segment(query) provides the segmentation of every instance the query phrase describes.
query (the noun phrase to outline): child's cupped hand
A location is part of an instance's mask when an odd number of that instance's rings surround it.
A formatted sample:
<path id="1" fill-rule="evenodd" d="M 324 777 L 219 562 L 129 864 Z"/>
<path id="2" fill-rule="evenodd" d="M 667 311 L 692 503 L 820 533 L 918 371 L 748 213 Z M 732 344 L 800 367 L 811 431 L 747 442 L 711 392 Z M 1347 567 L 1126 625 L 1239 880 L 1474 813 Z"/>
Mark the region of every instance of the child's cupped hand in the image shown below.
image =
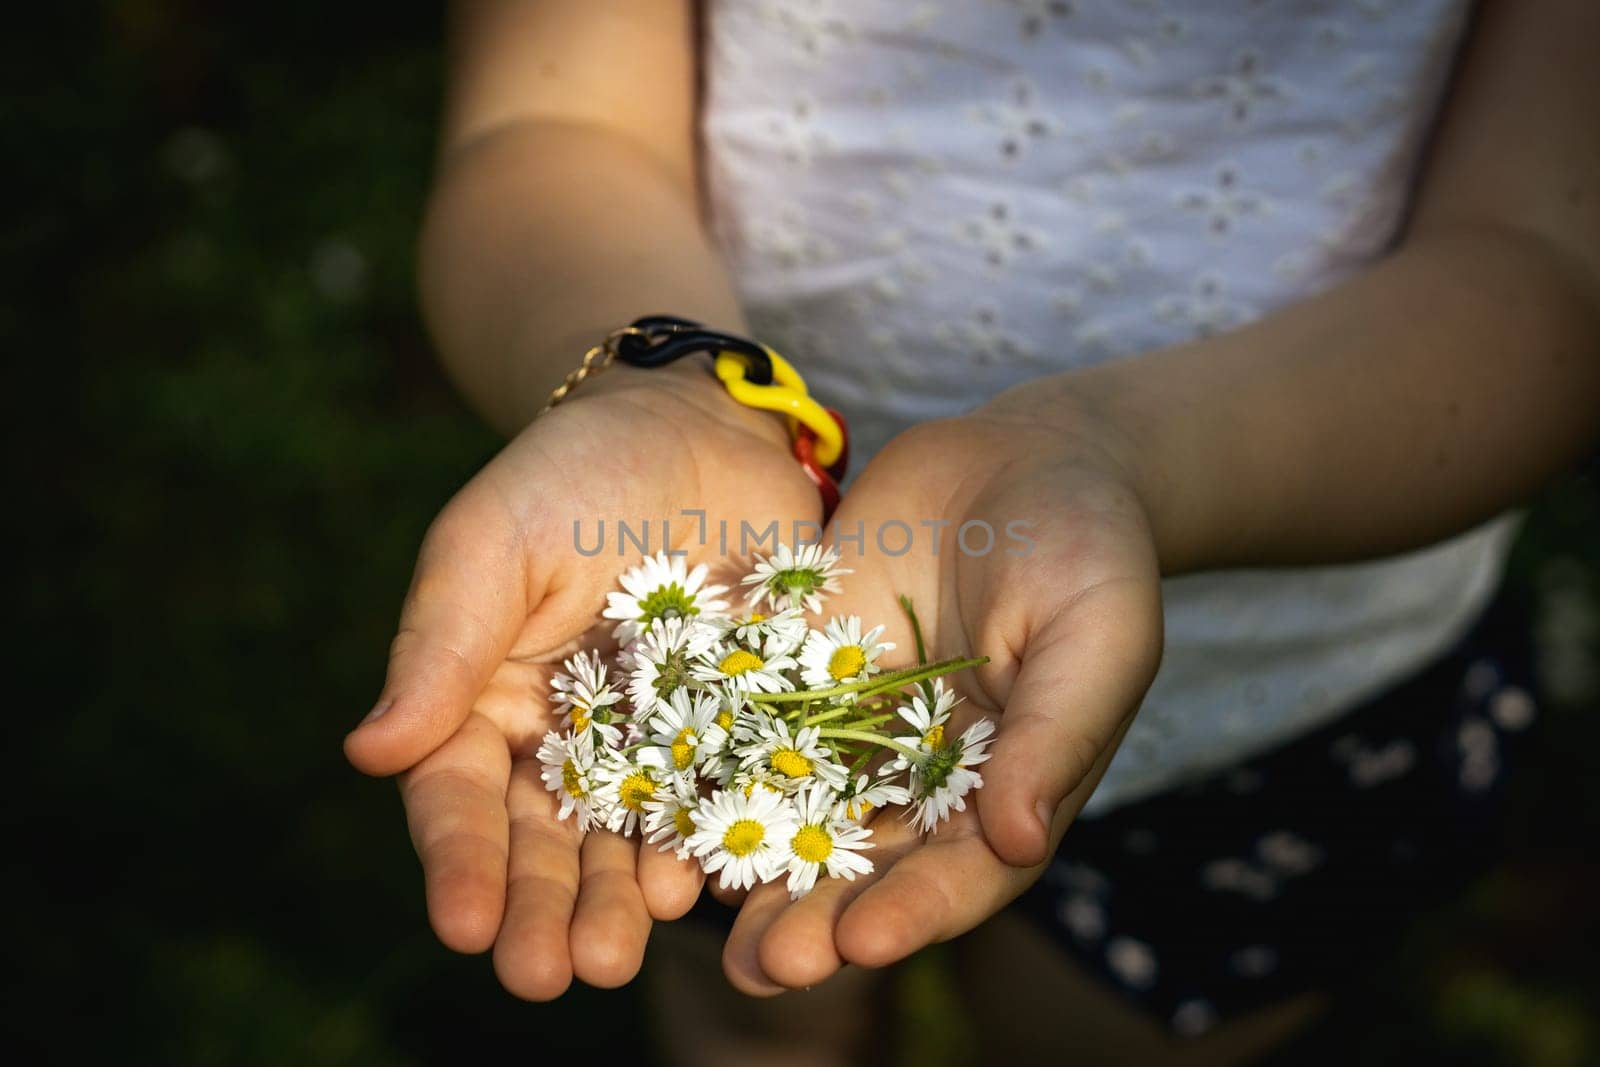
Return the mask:
<path id="1" fill-rule="evenodd" d="M 461 952 L 493 950 L 496 972 L 509 990 L 530 1000 L 556 997 L 576 978 L 594 986 L 619 986 L 637 973 L 652 920 L 676 918 L 689 908 L 701 889 L 700 867 L 607 831 L 580 835 L 572 821 L 558 822 L 556 800 L 540 780 L 536 749 L 562 716 L 549 700 L 549 678 L 563 656 L 601 642 L 614 624 L 595 615 L 626 556 L 638 557 L 636 545 L 619 546 L 615 522 L 647 523 L 657 551 L 664 518 L 672 520 L 674 545 L 718 572 L 718 538 L 701 543 L 697 521 L 679 518 L 683 509 L 704 509 L 707 526 L 820 521 L 818 494 L 790 455 L 781 421 L 728 402 L 717 382 L 693 368 L 643 372 L 620 366 L 584 385 L 574 398 L 531 424 L 450 501 L 427 532 L 390 654 L 386 683 L 373 713 L 346 738 L 345 751 L 356 768 L 374 775 L 398 774 L 409 828 L 424 871 L 429 920 L 442 942 Z M 592 552 L 601 520 L 607 537 L 600 552 Z"/>
<path id="2" fill-rule="evenodd" d="M 854 882 L 824 878 L 808 896 L 791 903 L 781 881 L 758 887 L 746 898 L 724 952 L 724 967 L 732 983 L 749 993 L 768 994 L 818 983 L 847 962 L 870 967 L 890 964 L 929 944 L 958 936 L 993 915 L 1032 883 L 1098 781 L 1154 675 L 1161 653 L 1160 574 L 1149 521 L 1116 432 L 1094 414 L 1094 407 L 1058 396 L 1041 415 L 1039 399 L 1007 394 L 969 416 L 923 424 L 901 435 L 865 469 L 829 528 L 854 573 L 828 612 L 894 623 L 885 638 L 896 642 L 896 657 L 910 663 L 917 645 L 897 597 L 910 596 L 921 620 L 928 658 L 987 655 L 990 663 L 952 679 L 966 698 L 951 726 L 959 730 L 980 713 L 996 718 L 999 735 L 981 772 L 985 783 L 935 834 L 923 835 L 894 808 L 872 821 L 874 871 Z"/>

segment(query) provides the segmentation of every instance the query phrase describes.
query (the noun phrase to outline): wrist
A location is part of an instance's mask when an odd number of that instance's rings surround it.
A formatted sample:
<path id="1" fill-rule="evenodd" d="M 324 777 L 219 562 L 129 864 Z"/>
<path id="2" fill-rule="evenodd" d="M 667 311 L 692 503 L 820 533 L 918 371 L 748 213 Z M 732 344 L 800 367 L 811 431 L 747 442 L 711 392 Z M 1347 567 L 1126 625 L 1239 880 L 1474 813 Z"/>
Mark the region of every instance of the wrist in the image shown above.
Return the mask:
<path id="1" fill-rule="evenodd" d="M 1019 419 L 1048 431 L 1052 448 L 1075 465 L 1087 464 L 1124 488 L 1137 501 L 1147 523 L 1163 575 L 1174 576 L 1214 565 L 1203 504 L 1209 480 L 1201 465 L 1207 454 L 1188 410 L 1165 402 L 1146 376 L 1133 373 L 1130 359 L 1070 372 L 1007 390 L 979 411 Z"/>
<path id="2" fill-rule="evenodd" d="M 1216 517 L 1229 512 L 1221 506 L 1224 494 L 1250 480 L 1242 466 L 1218 459 L 1225 453 L 1225 427 L 1183 387 L 1183 377 L 1170 383 L 1161 371 L 1169 365 L 1186 372 L 1188 365 L 1164 352 L 1092 368 L 1079 387 L 1092 394 L 1113 439 L 1119 442 L 1134 489 L 1145 505 L 1163 576 L 1169 577 L 1223 566 L 1231 561 L 1227 533 Z"/>
<path id="3" fill-rule="evenodd" d="M 579 403 L 587 396 L 621 395 L 633 399 L 641 397 L 671 404 L 683 418 L 698 425 L 708 423 L 725 426 L 768 441 L 787 452 L 789 440 L 786 424 L 781 416 L 742 405 L 733 400 L 710 370 L 705 356 L 691 356 L 660 367 L 644 368 L 616 362 L 572 394 L 571 403 Z"/>

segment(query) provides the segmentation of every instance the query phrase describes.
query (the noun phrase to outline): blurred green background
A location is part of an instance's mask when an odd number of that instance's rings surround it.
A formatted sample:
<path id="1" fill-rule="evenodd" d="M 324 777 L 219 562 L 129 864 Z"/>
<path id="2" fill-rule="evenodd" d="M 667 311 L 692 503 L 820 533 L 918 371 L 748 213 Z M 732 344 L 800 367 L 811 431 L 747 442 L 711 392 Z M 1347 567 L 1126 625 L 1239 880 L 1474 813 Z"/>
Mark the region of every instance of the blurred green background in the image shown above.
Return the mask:
<path id="1" fill-rule="evenodd" d="M 438 1063 L 470 1052 L 528 1057 L 593 1047 L 602 1010 L 638 1017 L 637 997 L 580 990 L 553 1006 L 525 1006 L 501 992 L 484 958 L 456 958 L 432 941 L 394 787 L 362 779 L 343 764 L 338 742 L 377 694 L 388 639 L 416 546 L 430 516 L 496 445 L 453 396 L 433 364 L 414 309 L 412 245 L 428 177 L 441 69 L 439 12 L 431 5 L 124 3 L 37 6 L 34 25 L 5 36 L 3 122 L 10 211 L 1 233 L 7 278 L 0 322 L 11 382 L 10 452 L 23 489 L 12 523 L 20 541 L 6 838 L 12 906 L 4 1016 L 9 1044 L 34 1062 Z M 1540 650 L 1554 697 L 1516 796 L 1520 843 L 1463 901 L 1423 921 L 1315 1031 L 1282 1055 L 1285 1063 L 1413 1059 L 1561 1065 L 1600 1059 L 1594 1008 L 1600 959 L 1589 829 L 1599 824 L 1600 509 L 1592 480 L 1570 479 L 1540 498 L 1511 570 L 1538 605 Z M 942 1002 L 937 960 L 925 962 L 901 1003 L 908 1063 L 948 1060 L 922 1020 Z M 606 1029 L 607 1050 L 652 1062 L 641 1028 Z"/>

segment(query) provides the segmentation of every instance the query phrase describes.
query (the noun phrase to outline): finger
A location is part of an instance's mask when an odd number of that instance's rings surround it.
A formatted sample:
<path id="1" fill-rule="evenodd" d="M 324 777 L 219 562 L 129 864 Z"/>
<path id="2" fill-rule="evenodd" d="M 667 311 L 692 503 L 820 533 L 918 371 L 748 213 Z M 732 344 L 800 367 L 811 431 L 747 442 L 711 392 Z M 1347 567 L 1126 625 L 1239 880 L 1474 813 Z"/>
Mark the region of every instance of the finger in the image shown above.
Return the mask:
<path id="1" fill-rule="evenodd" d="M 755 943 L 755 962 L 760 974 L 782 988 L 797 989 L 813 986 L 829 978 L 845 964 L 835 946 L 835 931 L 838 920 L 848 905 L 865 887 L 866 879 L 859 876 L 853 883 L 840 879 L 821 879 L 809 894 L 768 916 L 758 913 L 747 936 Z M 730 950 L 734 947 L 730 936 Z"/>
<path id="2" fill-rule="evenodd" d="M 1161 650 L 1160 594 L 1157 582 L 1127 577 L 1094 586 L 1076 598 L 1027 641 L 1016 680 L 1009 691 L 977 801 L 985 836 L 997 855 L 1014 866 L 1029 867 L 1043 862 L 1049 853 L 1051 826 L 1065 797 L 1085 781 L 1122 726 L 1134 714 L 1156 670 Z"/>
<path id="3" fill-rule="evenodd" d="M 788 891 L 781 881 L 759 885 L 748 893 L 738 913 L 723 950 L 722 961 L 724 973 L 735 988 L 749 996 L 770 997 L 786 991 L 786 986 L 775 982 L 767 976 L 758 959 L 758 951 L 762 935 L 776 917 L 790 906 Z"/>
<path id="4" fill-rule="evenodd" d="M 482 952 L 493 943 L 504 911 L 508 847 L 506 792 L 511 760 L 504 737 L 482 716 L 472 715 L 450 740 L 400 780 L 412 841 L 423 866 L 428 913 L 432 927 L 443 943 L 458 952 Z"/>
<path id="5" fill-rule="evenodd" d="M 854 897 L 836 921 L 835 944 L 842 959 L 864 967 L 881 967 L 900 961 L 927 945 L 966 933 L 1005 905 L 1037 877 L 1038 871 L 1013 867 L 999 860 L 984 841 L 974 819 L 969 816 L 951 820 L 917 847 L 904 851 L 879 879 Z"/>
<path id="6" fill-rule="evenodd" d="M 719 878 L 710 878 L 708 882 L 708 888 L 714 899 L 728 907 L 740 907 L 748 896 L 748 890 L 724 887 L 721 883 Z"/>
<path id="7" fill-rule="evenodd" d="M 876 837 L 885 837 L 891 861 L 873 873 L 881 875 L 857 895 L 838 920 L 834 941 L 843 960 L 862 966 L 877 967 L 894 963 L 933 943 L 948 940 L 973 929 L 1020 895 L 1041 874 L 1045 863 L 1025 868 L 1011 865 L 996 854 L 985 837 L 983 823 L 971 808 L 940 824 L 935 833 L 907 842 L 911 829 L 897 819 L 891 827 L 881 818 L 873 824 Z M 1129 724 L 1127 719 L 1116 727 L 1112 739 L 1094 760 L 1087 775 L 1059 805 L 1050 826 L 1047 853 L 1053 853 L 1069 826 L 1100 782 Z"/>
<path id="8" fill-rule="evenodd" d="M 668 921 L 680 918 L 692 908 L 706 879 L 699 863 L 691 859 L 679 859 L 672 850 L 662 851 L 659 846 L 641 841 L 639 845 L 638 880 L 647 909 L 654 920 Z"/>
<path id="9" fill-rule="evenodd" d="M 568 939 L 579 888 L 581 835 L 573 821 L 558 820 L 556 800 L 541 782 L 539 761 L 524 759 L 513 764 L 507 798 L 510 826 L 510 849 L 505 914 L 494 948 L 495 973 L 508 991 L 526 1000 L 544 1001 L 556 998 L 569 987 L 573 972 Z"/>
<path id="10" fill-rule="evenodd" d="M 524 560 L 516 524 L 496 502 L 470 487 L 449 504 L 426 536 L 392 647 L 385 686 L 372 713 L 345 738 L 345 752 L 351 763 L 368 774 L 396 774 L 423 759 L 456 730 L 513 642 L 528 613 Z"/>
<path id="11" fill-rule="evenodd" d="M 877 875 L 870 873 L 853 881 L 821 878 L 808 895 L 792 902 L 784 878 L 760 885 L 748 892 L 724 947 L 723 966 L 730 983 L 750 996 L 770 996 L 788 989 L 808 988 L 830 977 L 844 964 L 834 948 L 834 925 L 847 902 Z M 888 854 L 915 845 L 915 833 L 908 827 L 893 827 L 894 819 L 872 818 L 872 827 L 890 826 Z M 896 830 L 906 831 L 896 838 Z"/>
<path id="12" fill-rule="evenodd" d="M 887 873 L 900 858 L 920 846 L 921 834 L 898 817 L 897 809 L 872 821 L 874 847 L 868 854 L 874 865 L 873 870 L 852 880 L 821 878 L 811 892 L 775 916 L 762 933 L 757 953 L 761 971 L 770 980 L 792 989 L 817 985 L 840 969 L 845 961 L 837 949 L 837 924 L 852 903 Z"/>
<path id="13" fill-rule="evenodd" d="M 597 831 L 588 834 L 581 849 L 581 881 L 569 939 L 574 974 L 585 983 L 602 988 L 615 988 L 633 979 L 640 967 L 652 922 L 637 881 L 637 842 L 608 831 Z"/>

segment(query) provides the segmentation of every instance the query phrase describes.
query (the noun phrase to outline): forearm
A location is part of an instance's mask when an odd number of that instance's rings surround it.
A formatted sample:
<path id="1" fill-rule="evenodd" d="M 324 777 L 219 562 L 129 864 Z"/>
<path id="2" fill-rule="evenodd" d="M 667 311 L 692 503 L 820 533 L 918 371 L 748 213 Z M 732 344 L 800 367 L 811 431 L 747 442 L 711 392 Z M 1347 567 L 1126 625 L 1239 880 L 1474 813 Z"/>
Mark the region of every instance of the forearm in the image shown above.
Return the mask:
<path id="1" fill-rule="evenodd" d="M 1076 375 L 1070 387 L 1088 391 L 1126 434 L 1130 459 L 1150 511 L 1165 573 L 1238 565 L 1313 564 L 1379 556 L 1436 542 L 1516 504 L 1594 447 L 1600 426 L 1600 292 L 1588 266 L 1515 231 L 1480 230 L 1421 234 L 1374 269 L 1321 296 L 1232 334 L 1104 366 Z"/>
<path id="2" fill-rule="evenodd" d="M 586 349 L 613 329 L 644 313 L 665 312 L 687 315 L 725 328 L 742 329 L 739 307 L 725 269 L 702 223 L 693 187 L 649 151 L 612 132 L 588 124 L 533 120 L 506 125 L 458 149 L 443 165 L 427 213 L 420 254 L 421 305 L 446 368 L 471 403 L 496 427 L 510 434 L 525 424 Z"/>

